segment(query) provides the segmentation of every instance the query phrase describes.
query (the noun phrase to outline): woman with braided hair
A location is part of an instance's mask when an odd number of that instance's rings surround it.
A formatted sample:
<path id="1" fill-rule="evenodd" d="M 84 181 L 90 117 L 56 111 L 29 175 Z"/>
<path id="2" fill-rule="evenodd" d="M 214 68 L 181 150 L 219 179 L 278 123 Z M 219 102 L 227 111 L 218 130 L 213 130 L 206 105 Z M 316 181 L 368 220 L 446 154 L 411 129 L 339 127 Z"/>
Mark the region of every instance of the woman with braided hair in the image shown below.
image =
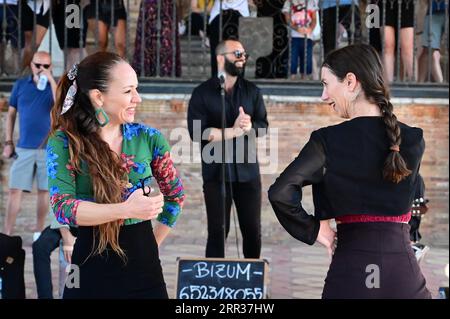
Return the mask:
<path id="1" fill-rule="evenodd" d="M 317 241 L 326 247 L 332 260 L 325 282 L 322 298 L 431 298 L 419 266 L 410 246 L 408 221 L 411 217 L 411 204 L 414 197 L 416 180 L 425 145 L 422 130 L 399 122 L 394 114 L 380 59 L 375 50 L 369 45 L 359 44 L 349 46 L 333 51 L 326 57 L 321 70 L 321 77 L 324 88 L 321 99 L 332 107 L 339 116 L 349 120 L 340 124 L 319 129 L 312 133 L 310 139 L 298 156 L 284 171 L 269 189 L 269 199 L 281 225 L 296 239 L 311 245 Z M 315 210 L 314 215 L 309 215 L 301 205 L 302 187 L 312 184 Z M 330 226 L 329 219 L 336 219 L 337 233 Z"/>

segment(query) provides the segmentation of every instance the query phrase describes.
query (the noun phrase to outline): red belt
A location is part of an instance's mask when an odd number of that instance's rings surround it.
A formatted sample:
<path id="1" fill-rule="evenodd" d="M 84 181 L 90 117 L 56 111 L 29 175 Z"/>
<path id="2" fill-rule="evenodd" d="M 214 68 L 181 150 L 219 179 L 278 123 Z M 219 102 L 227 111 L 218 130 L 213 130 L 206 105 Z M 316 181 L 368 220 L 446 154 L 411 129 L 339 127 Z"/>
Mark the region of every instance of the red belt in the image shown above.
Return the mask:
<path id="1" fill-rule="evenodd" d="M 358 215 L 346 215 L 340 216 L 335 218 L 337 224 L 344 223 L 350 223 L 373 222 L 387 222 L 404 223 L 408 223 L 411 218 L 411 212 L 402 215 L 396 216 L 387 216 L 365 215 L 364 214 Z"/>

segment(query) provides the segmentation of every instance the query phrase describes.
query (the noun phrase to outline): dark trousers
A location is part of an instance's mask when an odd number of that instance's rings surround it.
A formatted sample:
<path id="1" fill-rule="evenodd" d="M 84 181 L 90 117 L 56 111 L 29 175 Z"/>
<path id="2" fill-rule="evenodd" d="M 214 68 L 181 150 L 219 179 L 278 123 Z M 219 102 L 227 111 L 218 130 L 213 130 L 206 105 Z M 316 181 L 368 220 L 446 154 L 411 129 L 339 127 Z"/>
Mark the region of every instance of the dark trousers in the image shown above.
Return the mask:
<path id="1" fill-rule="evenodd" d="M 313 42 L 311 39 L 306 39 L 306 49 L 305 46 L 305 38 L 301 38 L 293 37 L 291 43 L 292 43 L 291 48 L 291 74 L 297 74 L 298 66 L 300 60 L 300 73 L 305 75 L 305 63 L 306 65 L 306 74 L 312 74 L 312 62 L 313 54 L 312 56 Z M 306 51 L 306 64 L 305 61 L 305 49 Z"/>
<path id="2" fill-rule="evenodd" d="M 222 10 L 222 40 L 233 39 L 237 40 L 239 35 L 239 18 L 241 15 L 239 11 L 231 10 Z M 210 40 L 210 47 L 211 69 L 211 77 L 215 77 L 217 74 L 217 63 L 215 50 L 220 41 L 220 15 L 216 16 L 209 26 L 208 33 Z"/>
<path id="3" fill-rule="evenodd" d="M 364 223 L 337 224 L 337 245 L 325 282 L 322 298 L 327 299 L 430 299 L 431 295 L 426 286 L 426 282 L 417 261 L 410 244 L 410 226 L 404 223 L 382 222 L 368 222 Z"/>
<path id="4" fill-rule="evenodd" d="M 48 226 L 43 231 L 38 239 L 32 244 L 34 274 L 37 288 L 38 299 L 53 299 L 53 293 L 51 269 L 51 261 L 50 257 L 52 252 L 59 247 L 61 236 L 59 229 L 52 229 Z"/>
<path id="5" fill-rule="evenodd" d="M 323 26 L 322 24 L 323 32 L 323 39 L 324 51 L 325 55 L 334 49 L 335 49 L 336 35 L 336 7 L 332 7 L 323 10 Z M 352 35 L 351 30 L 350 30 L 352 18 L 352 5 L 344 5 L 339 7 L 339 17 L 338 22 L 346 28 L 349 40 L 350 42 Z M 361 35 L 361 24 L 359 10 L 358 6 L 354 5 L 354 19 L 355 27 L 354 42 L 356 43 L 360 41 Z"/>
<path id="6" fill-rule="evenodd" d="M 190 17 L 190 21 L 188 18 L 187 20 L 187 24 L 186 26 L 188 31 L 189 29 L 189 21 L 192 25 L 191 26 L 191 35 L 200 35 L 200 31 L 203 31 L 204 29 L 204 16 L 202 13 L 192 12 Z"/>
<path id="7" fill-rule="evenodd" d="M 419 242 L 420 241 L 422 236 L 421 235 L 419 231 L 419 229 L 421 221 L 421 217 L 420 215 L 418 216 L 412 216 L 409 222 L 410 228 L 410 237 L 411 241 L 415 242 Z"/>
<path id="8" fill-rule="evenodd" d="M 232 199 L 235 204 L 243 241 L 243 253 L 245 258 L 259 258 L 261 249 L 261 183 L 259 178 L 253 181 L 244 183 L 238 182 L 226 183 L 226 201 L 225 228 L 226 236 L 228 236 L 230 225 L 230 214 Z M 225 246 L 223 230 L 223 222 L 222 205 L 223 201 L 221 193 L 222 182 L 204 182 L 203 189 L 207 212 L 208 232 L 208 236 L 206 250 L 206 257 L 225 257 Z M 233 197 L 231 197 L 230 183 L 232 186 Z"/>

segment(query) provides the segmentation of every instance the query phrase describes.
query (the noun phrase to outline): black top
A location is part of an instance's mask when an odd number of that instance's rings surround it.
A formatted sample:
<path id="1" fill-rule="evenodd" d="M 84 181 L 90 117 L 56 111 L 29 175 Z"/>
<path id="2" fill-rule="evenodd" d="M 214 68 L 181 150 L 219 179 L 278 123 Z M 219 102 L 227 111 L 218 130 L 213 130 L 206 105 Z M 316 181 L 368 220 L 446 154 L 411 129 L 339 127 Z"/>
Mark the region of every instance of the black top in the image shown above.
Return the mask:
<path id="1" fill-rule="evenodd" d="M 259 167 L 256 155 L 256 137 L 265 135 L 268 125 L 266 109 L 260 90 L 251 82 L 239 77 L 230 93 L 225 94 L 226 128 L 232 127 L 239 114 L 239 106 L 243 107 L 245 113 L 251 116 L 253 130 L 238 138 L 226 141 L 226 159 L 227 164 L 226 181 L 249 182 L 259 177 Z M 221 128 L 222 102 L 221 104 L 220 84 L 218 78 L 211 78 L 194 89 L 189 103 L 187 119 L 190 136 L 194 142 L 201 142 L 202 160 L 202 173 L 204 181 L 221 181 L 221 141 L 208 143 L 209 132 L 204 133 L 206 138 L 202 138 L 204 131 L 209 128 Z M 212 160 L 205 160 L 205 154 L 210 155 Z M 194 120 L 201 121 L 196 126 Z M 236 152 L 238 144 L 240 152 Z"/>
<path id="2" fill-rule="evenodd" d="M 381 117 L 358 117 L 340 124 L 320 129 L 312 133 L 310 139 L 298 156 L 284 171 L 269 189 L 269 199 L 280 223 L 292 236 L 308 244 L 314 244 L 319 230 L 319 221 L 345 215 L 365 214 L 369 215 L 396 216 L 409 212 L 412 206 L 420 163 L 425 147 L 422 130 L 400 123 L 402 141 L 400 147 L 400 153 L 412 174 L 398 184 L 384 180 L 382 174 L 384 162 L 389 152 L 389 143 L 384 122 Z M 301 205 L 302 195 L 302 186 L 313 184 L 314 216 L 308 215 Z"/>

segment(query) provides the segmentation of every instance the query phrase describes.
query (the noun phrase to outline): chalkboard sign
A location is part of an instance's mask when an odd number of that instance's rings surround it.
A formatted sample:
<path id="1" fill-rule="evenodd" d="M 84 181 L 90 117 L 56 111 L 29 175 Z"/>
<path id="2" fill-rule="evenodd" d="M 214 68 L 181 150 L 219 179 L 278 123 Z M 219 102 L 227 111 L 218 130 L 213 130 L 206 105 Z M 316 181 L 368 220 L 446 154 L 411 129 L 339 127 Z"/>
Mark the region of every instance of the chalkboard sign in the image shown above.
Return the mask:
<path id="1" fill-rule="evenodd" d="M 266 285 L 268 270 L 268 261 L 261 259 L 235 259 L 207 258 L 195 259 L 179 258 L 177 261 L 177 267 L 176 294 L 175 298 L 180 299 L 262 299 L 266 297 L 267 292 Z"/>

